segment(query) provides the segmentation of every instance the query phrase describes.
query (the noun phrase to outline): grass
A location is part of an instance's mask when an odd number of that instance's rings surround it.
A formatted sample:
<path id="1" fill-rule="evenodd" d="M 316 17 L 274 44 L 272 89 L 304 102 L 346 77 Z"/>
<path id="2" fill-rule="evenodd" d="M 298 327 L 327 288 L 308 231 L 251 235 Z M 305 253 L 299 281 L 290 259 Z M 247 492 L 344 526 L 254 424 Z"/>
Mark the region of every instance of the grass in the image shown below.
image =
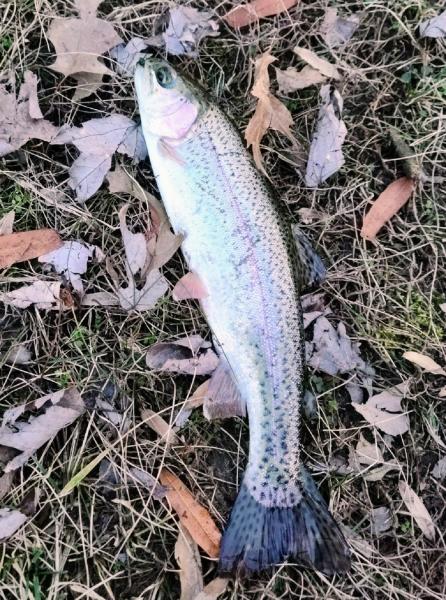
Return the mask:
<path id="1" fill-rule="evenodd" d="M 191 76 L 198 78 L 243 131 L 252 112 L 253 57 L 270 48 L 281 68 L 299 64 L 291 49 L 297 44 L 306 46 L 342 66 L 343 78 L 338 87 L 344 99 L 344 119 L 348 128 L 343 169 L 318 190 L 307 190 L 283 139 L 270 133 L 263 144 L 266 168 L 295 221 L 303 207 L 320 212 L 306 227 L 330 269 L 323 290 L 327 301 L 376 371 L 374 385 L 380 390 L 410 379 L 410 392 L 404 407 L 410 412 L 411 431 L 397 439 L 374 432 L 387 460 L 396 459 L 401 467 L 378 482 L 368 482 L 359 474 L 343 476 L 333 472 L 329 461 L 335 456 L 347 457 L 362 432 L 372 442 L 373 433 L 351 406 L 341 379 L 310 373 L 310 386 L 320 397 L 318 416 L 304 430 L 306 461 L 317 468 L 323 489 L 330 494 L 333 513 L 354 532 L 352 573 L 332 580 L 289 564 L 253 580 L 232 583 L 224 598 L 243 600 L 256 598 L 438 600 L 446 596 L 443 536 L 429 543 L 409 516 L 398 493 L 398 480 L 404 478 L 421 497 L 442 533 L 446 524 L 445 486 L 431 477 L 432 467 L 444 453 L 445 402 L 437 397 L 444 380 L 422 373 L 401 358 L 405 350 L 424 352 L 444 364 L 445 315 L 438 306 L 445 301 L 445 164 L 444 105 L 446 97 L 444 41 L 418 39 L 417 23 L 439 10 L 423 0 L 397 0 L 389 4 L 375 0 L 341 1 L 336 6 L 341 13 L 364 11 L 362 24 L 345 50 L 328 51 L 316 33 L 327 2 L 307 0 L 290 12 L 237 33 L 222 24 L 221 36 L 204 43 L 198 59 L 175 59 Z M 2 351 L 15 341 L 27 342 L 35 359 L 30 365 L 11 367 L 0 361 L 1 407 L 6 407 L 72 384 L 88 395 L 109 380 L 120 392 L 112 403 L 124 419 L 117 427 L 106 414 L 93 409 L 30 459 L 2 504 L 19 507 L 31 490 L 40 490 L 37 512 L 28 524 L 3 546 L 0 561 L 0 599 L 58 600 L 92 598 L 132 600 L 178 598 L 180 593 L 174 551 L 177 530 L 176 517 L 146 491 L 125 484 L 109 490 L 99 481 L 99 467 L 94 468 L 67 497 L 59 494 L 72 477 L 108 448 L 107 458 L 119 469 L 135 465 L 156 475 L 164 463 L 181 476 L 222 527 L 227 518 L 247 457 L 248 425 L 240 419 L 208 423 L 197 410 L 180 432 L 181 445 L 166 450 L 140 418 L 141 409 L 152 408 L 169 420 L 201 381 L 152 373 L 145 366 L 144 351 L 150 344 L 192 331 L 208 336 L 207 324 L 194 303 L 177 304 L 168 296 L 152 312 L 139 315 L 94 308 L 57 314 L 0 307 L 0 342 Z M 56 227 L 66 240 L 79 238 L 102 247 L 112 259 L 121 253 L 117 209 L 125 201 L 103 189 L 83 207 L 74 203 L 65 186 L 67 168 L 74 156 L 71 148 L 53 147 L 35 140 L 0 162 L 1 211 L 16 210 L 16 228 Z M 48 69 L 54 57 L 44 33 L 54 15 L 72 15 L 66 3 L 10 1 L 0 26 L 0 71 L 12 71 L 19 81 L 25 69 L 30 68 L 40 76 L 39 95 L 44 114 L 55 123 L 75 122 L 114 111 L 135 114 L 134 95 L 127 82 L 114 78 L 80 104 L 71 103 L 73 83 Z M 363 213 L 388 183 L 404 173 L 405 162 L 390 139 L 391 128 L 400 134 L 423 173 L 414 196 L 379 236 L 376 245 L 363 241 L 359 234 Z M 165 3 L 134 3 L 106 0 L 101 6 L 125 39 L 151 34 Z M 293 113 L 296 137 L 308 147 L 318 107 L 318 90 L 311 88 L 282 99 Z M 1 290 L 42 273 L 36 262 L 18 265 L 0 274 Z M 370 511 L 379 505 L 390 507 L 394 526 L 380 538 L 371 534 Z M 108 288 L 108 276 L 103 265 L 92 266 L 85 281 L 90 291 Z M 157 195 L 149 163 L 127 165 L 145 188 Z M 185 270 L 181 256 L 176 256 L 163 270 L 173 285 Z M 215 576 L 215 562 L 203 558 L 205 581 Z M 231 5 L 211 2 L 220 16 Z M 56 206 L 47 200 L 55 187 L 59 193 Z M 145 209 L 135 202 L 134 215 Z"/>

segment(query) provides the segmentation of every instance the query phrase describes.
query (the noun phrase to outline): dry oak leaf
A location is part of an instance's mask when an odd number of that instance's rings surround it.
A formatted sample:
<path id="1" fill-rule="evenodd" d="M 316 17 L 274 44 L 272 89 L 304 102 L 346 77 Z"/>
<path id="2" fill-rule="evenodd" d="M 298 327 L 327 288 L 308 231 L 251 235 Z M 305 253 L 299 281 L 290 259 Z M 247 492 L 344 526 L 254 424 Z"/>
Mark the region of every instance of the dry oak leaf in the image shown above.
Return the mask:
<path id="1" fill-rule="evenodd" d="M 193 600 L 216 600 L 226 591 L 229 581 L 229 579 L 221 577 L 218 577 L 208 583 L 204 588 Z"/>
<path id="2" fill-rule="evenodd" d="M 219 553 L 221 534 L 206 508 L 197 502 L 192 494 L 179 478 L 166 469 L 162 469 L 160 476 L 160 482 L 166 489 L 166 496 L 172 507 L 178 515 L 181 523 L 189 533 L 194 541 L 212 558 L 217 558 Z"/>
<path id="3" fill-rule="evenodd" d="M 180 444 L 180 440 L 176 434 L 177 427 L 174 427 L 170 424 L 160 415 L 154 411 L 149 409 L 145 409 L 141 411 L 141 418 L 152 430 L 156 432 L 167 446 Z"/>
<path id="4" fill-rule="evenodd" d="M 12 536 L 28 519 L 27 515 L 18 510 L 14 509 L 6 508 L 0 508 L 0 543 L 6 540 Z"/>
<path id="5" fill-rule="evenodd" d="M 288 93 L 325 82 L 327 78 L 319 71 L 307 65 L 299 71 L 293 67 L 289 67 L 285 70 L 276 69 L 276 77 L 277 79 L 279 92 L 284 93 Z"/>
<path id="6" fill-rule="evenodd" d="M 320 57 L 316 53 L 311 50 L 302 47 L 296 46 L 293 51 L 306 63 L 326 77 L 330 79 L 340 79 L 340 75 L 335 65 Z"/>
<path id="7" fill-rule="evenodd" d="M 341 118 L 343 107 L 343 100 L 338 91 L 333 89 L 328 84 L 323 86 L 320 91 L 322 102 L 320 107 L 316 126 L 311 143 L 305 177 L 305 182 L 308 187 L 316 187 L 340 169 L 344 163 L 342 148 L 347 131 L 345 124 Z"/>
<path id="8" fill-rule="evenodd" d="M 63 296 L 60 282 L 50 282 L 38 280 L 29 285 L 26 285 L 9 292 L 0 293 L 0 301 L 22 309 L 28 308 L 29 306 L 34 305 L 39 309 L 65 309 L 70 307 L 70 305 Z"/>
<path id="9" fill-rule="evenodd" d="M 0 236 L 1 236 L 13 233 L 13 228 L 15 217 L 15 211 L 10 211 L 2 216 L 0 219 Z"/>
<path id="10" fill-rule="evenodd" d="M 384 225 L 407 203 L 415 187 L 415 183 L 413 179 L 406 177 L 402 177 L 391 183 L 378 197 L 374 202 L 371 208 L 364 218 L 361 232 L 361 236 L 369 240 L 374 240 L 376 236 Z"/>
<path id="11" fill-rule="evenodd" d="M 195 8 L 188 6 L 175 6 L 170 9 L 168 26 L 165 32 L 160 35 L 167 52 L 174 55 L 178 55 L 197 56 L 197 48 L 202 39 L 209 36 L 213 37 L 219 35 L 218 31 L 219 27 L 217 22 L 211 18 L 211 13 L 207 11 L 200 11 Z"/>
<path id="12" fill-rule="evenodd" d="M 37 76 L 30 71 L 26 71 L 24 75 L 24 83 L 21 85 L 17 99 L 14 93 L 8 93 L 6 84 L 0 84 L 0 157 L 21 148 L 25 143 L 34 138 L 49 142 L 56 134 L 58 129 L 51 123 L 44 118 L 39 107 L 37 95 Z"/>
<path id="13" fill-rule="evenodd" d="M 121 38 L 116 32 L 112 24 L 95 16 L 96 10 L 101 0 L 75 0 L 75 4 L 81 18 L 55 19 L 51 22 L 48 32 L 48 37 L 56 49 L 56 61 L 49 67 L 66 76 L 71 76 L 77 80 L 78 84 L 73 100 L 79 100 L 88 96 L 96 90 L 101 84 L 103 74 L 113 74 L 100 59 L 101 55 L 122 42 Z"/>
<path id="14" fill-rule="evenodd" d="M 33 454 L 44 444 L 50 440 L 62 429 L 74 422 L 85 411 L 85 405 L 78 391 L 72 387 L 43 397 L 34 402 L 21 405 L 5 411 L 0 432 L 0 444 L 22 452 L 8 462 L 5 468 L 6 473 L 19 468 L 24 465 Z M 45 409 L 43 413 L 34 417 L 30 417 L 29 421 L 17 419 L 30 409 Z"/>
<path id="15" fill-rule="evenodd" d="M 352 403 L 352 405 L 371 425 L 375 426 L 390 435 L 401 435 L 409 430 L 410 423 L 408 415 L 402 412 L 401 402 L 407 392 L 407 384 L 403 384 L 391 388 L 369 398 L 365 404 Z"/>
<path id="16" fill-rule="evenodd" d="M 242 28 L 265 17 L 274 16 L 291 8 L 298 3 L 299 0 L 255 0 L 235 7 L 222 17 L 229 25 L 235 28 Z"/>
<path id="17" fill-rule="evenodd" d="M 136 161 L 143 160 L 147 154 L 147 150 L 140 126 L 124 115 L 114 113 L 106 117 L 91 119 L 83 123 L 81 127 L 64 126 L 52 141 L 53 144 L 74 144 L 80 151 L 80 155 L 71 166 L 69 170 L 70 177 L 68 181 L 70 188 L 74 190 L 78 200 L 84 201 L 93 196 L 102 184 L 106 175 L 110 171 L 112 155 L 116 152 L 125 154 Z"/>
<path id="18" fill-rule="evenodd" d="M 199 335 L 192 335 L 172 342 L 163 342 L 157 343 L 150 347 L 146 355 L 146 363 L 149 368 L 160 371 L 164 371 L 176 373 L 183 373 L 191 375 L 204 375 L 212 373 L 217 367 L 219 363 L 218 357 L 212 348 L 211 342 L 207 342 Z"/>
<path id="19" fill-rule="evenodd" d="M 399 490 L 402 498 L 409 512 L 423 533 L 429 540 L 434 541 L 436 536 L 435 526 L 430 515 L 421 499 L 410 487 L 406 482 L 401 480 L 399 483 Z"/>
<path id="20" fill-rule="evenodd" d="M 355 14 L 345 17 L 338 16 L 336 8 L 328 7 L 325 12 L 324 20 L 320 28 L 320 33 L 327 44 L 330 48 L 335 48 L 343 45 L 348 42 L 358 27 L 361 19 L 361 15 Z"/>
<path id="21" fill-rule="evenodd" d="M 403 358 L 422 368 L 424 370 L 432 374 L 446 376 L 446 372 L 438 363 L 428 356 L 420 353 L 411 351 L 408 351 L 403 354 Z"/>
<path id="22" fill-rule="evenodd" d="M 255 72 L 254 85 L 250 94 L 258 99 L 256 109 L 247 126 L 245 133 L 245 137 L 248 147 L 252 146 L 253 154 L 255 162 L 259 170 L 265 173 L 263 166 L 260 148 L 260 144 L 265 134 L 269 128 L 284 134 L 294 145 L 298 145 L 296 139 L 293 135 L 291 129 L 293 122 L 291 114 L 284 104 L 279 101 L 270 91 L 270 81 L 268 71 L 268 67 L 277 59 L 267 52 L 255 60 Z"/>
<path id="23" fill-rule="evenodd" d="M 0 268 L 5 268 L 17 263 L 36 258 L 45 253 L 53 251 L 63 245 L 59 235 L 56 231 L 48 229 L 41 229 L 29 231 L 12 233 L 0 236 Z"/>
<path id="24" fill-rule="evenodd" d="M 446 36 L 446 10 L 437 16 L 422 22 L 419 25 L 420 35 L 421 37 L 440 38 Z"/>
<path id="25" fill-rule="evenodd" d="M 181 593 L 180 600 L 195 600 L 197 596 L 203 589 L 203 580 L 201 560 L 197 545 L 192 538 L 185 527 L 180 525 L 179 530 L 178 538 L 175 545 L 175 559 L 178 564 L 180 571 L 179 570 Z"/>

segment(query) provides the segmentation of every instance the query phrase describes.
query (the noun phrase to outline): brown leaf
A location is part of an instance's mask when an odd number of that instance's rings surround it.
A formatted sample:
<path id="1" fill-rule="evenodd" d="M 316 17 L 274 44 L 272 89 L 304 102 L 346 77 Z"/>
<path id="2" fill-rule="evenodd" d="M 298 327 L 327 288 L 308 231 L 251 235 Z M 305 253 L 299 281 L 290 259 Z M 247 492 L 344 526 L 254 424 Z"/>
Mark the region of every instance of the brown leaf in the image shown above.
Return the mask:
<path id="1" fill-rule="evenodd" d="M 80 14 L 80 18 L 54 19 L 50 25 L 47 36 L 54 46 L 56 51 L 56 61 L 49 67 L 66 76 L 71 76 L 78 80 L 78 85 L 85 86 L 88 82 L 88 87 L 84 90 L 85 94 L 78 94 L 78 98 L 85 97 L 97 88 L 104 74 L 113 74 L 103 62 L 99 60 L 102 54 L 123 41 L 115 31 L 112 24 L 95 16 L 96 9 L 100 2 L 95 0 L 89 2 L 78 0 L 76 4 Z"/>
<path id="2" fill-rule="evenodd" d="M 436 536 L 436 532 L 434 524 L 430 515 L 421 499 L 409 486 L 405 481 L 399 481 L 399 490 L 402 498 L 409 512 L 423 533 L 429 540 L 434 541 Z"/>
<path id="3" fill-rule="evenodd" d="M 374 202 L 370 210 L 364 218 L 361 232 L 361 236 L 369 240 L 373 240 L 381 229 L 408 201 L 415 187 L 415 181 L 407 177 L 402 177 L 391 183 L 379 196 Z"/>
<path id="4" fill-rule="evenodd" d="M 178 538 L 175 547 L 175 559 L 180 569 L 179 573 L 181 592 L 180 600 L 195 600 L 197 596 L 203 589 L 203 581 L 201 560 L 197 545 L 192 538 L 185 527 L 180 526 Z"/>
<path id="5" fill-rule="evenodd" d="M 40 309 L 65 309 L 70 307 L 63 296 L 60 282 L 35 281 L 34 283 L 20 287 L 10 292 L 0 293 L 0 300 L 15 307 L 25 309 L 32 305 Z"/>
<path id="6" fill-rule="evenodd" d="M 202 337 L 198 335 L 192 335 L 172 342 L 162 342 L 154 344 L 148 351 L 146 355 L 146 363 L 149 368 L 160 371 L 166 371 L 176 373 L 184 373 L 192 375 L 205 375 L 214 371 L 218 367 L 219 360 L 212 348 L 211 343 L 204 341 Z"/>
<path id="7" fill-rule="evenodd" d="M 202 299 L 208 295 L 207 291 L 200 279 L 195 273 L 189 272 L 180 278 L 180 280 L 175 285 L 172 291 L 172 298 L 177 301 L 189 299 Z"/>
<path id="8" fill-rule="evenodd" d="M 261 18 L 277 15 L 289 9 L 298 3 L 299 0 L 252 0 L 252 1 L 242 5 L 237 6 L 230 10 L 223 18 L 229 25 L 235 28 L 241 28 L 259 20 Z"/>
<path id="9" fill-rule="evenodd" d="M 177 476 L 166 469 L 162 469 L 160 476 L 160 481 L 162 485 L 166 487 L 166 495 L 172 507 L 177 513 L 180 519 L 181 524 L 185 527 L 193 539 L 210 557 L 215 558 L 219 557 L 219 551 L 221 535 L 218 529 L 208 511 L 196 501 L 192 494 Z"/>
<path id="10" fill-rule="evenodd" d="M 18 149 L 31 139 L 35 138 L 49 142 L 57 133 L 57 128 L 43 117 L 38 104 L 37 93 L 37 76 L 29 71 L 25 71 L 24 82 L 20 88 L 17 100 L 14 93 L 9 93 L 4 84 L 0 84 L 0 157 Z"/>
<path id="11" fill-rule="evenodd" d="M 335 65 L 320 57 L 316 53 L 311 50 L 302 47 L 296 46 L 294 49 L 294 51 L 299 57 L 313 68 L 320 72 L 321 74 L 330 79 L 340 79 L 340 75 Z"/>
<path id="12" fill-rule="evenodd" d="M 433 359 L 426 355 L 416 352 L 408 351 L 403 354 L 403 358 L 422 368 L 424 370 L 432 374 L 446 376 L 446 371 L 437 363 Z"/>
<path id="13" fill-rule="evenodd" d="M 15 218 L 15 211 L 11 211 L 7 213 L 1 218 L 0 219 L 0 236 L 11 234 L 13 231 L 13 226 Z"/>
<path id="14" fill-rule="evenodd" d="M 44 444 L 50 440 L 62 429 L 74 422 L 85 411 L 85 406 L 79 393 L 73 387 L 42 397 L 34 402 L 18 406 L 5 412 L 2 426 L 0 430 L 0 444 L 22 452 L 8 462 L 5 468 L 6 473 L 19 468 L 24 465 L 33 454 Z M 45 408 L 45 412 L 27 421 L 23 420 L 17 421 L 18 417 L 26 411 Z"/>
<path id="15" fill-rule="evenodd" d="M 179 6 L 170 7 L 169 14 L 169 19 L 167 29 L 162 33 L 160 43 L 155 45 L 164 45 L 167 52 L 173 55 L 185 55 L 194 57 L 198 55 L 197 49 L 202 39 L 209 36 L 213 37 L 219 35 L 217 21 L 211 18 L 212 14 L 207 11 L 200 11 L 191 6 Z"/>
<path id="16" fill-rule="evenodd" d="M 391 512 L 388 507 L 383 506 L 376 508 L 372 509 L 370 518 L 372 534 L 378 536 L 387 531 L 392 527 L 392 523 L 393 521 Z"/>
<path id="17" fill-rule="evenodd" d="M 166 446 L 177 445 L 181 443 L 175 432 L 176 428 L 168 423 L 157 413 L 149 409 L 145 409 L 141 411 L 141 418 L 148 426 L 160 436 L 163 442 L 165 442 Z"/>
<path id="18" fill-rule="evenodd" d="M 251 94 L 259 100 L 254 114 L 251 118 L 245 131 L 245 137 L 248 147 L 252 146 L 254 159 L 258 169 L 264 172 L 260 148 L 260 144 L 268 128 L 278 131 L 284 135 L 295 145 L 297 145 L 296 139 L 293 135 L 291 129 L 293 122 L 291 114 L 284 104 L 271 94 L 270 89 L 270 81 L 268 71 L 268 66 L 276 60 L 273 56 L 266 52 L 257 59 L 255 63 L 255 77 L 254 84 Z"/>
<path id="19" fill-rule="evenodd" d="M 6 540 L 10 537 L 27 521 L 28 517 L 20 511 L 15 509 L 5 508 L 0 508 L 0 543 Z"/>
<path id="20" fill-rule="evenodd" d="M 13 481 L 14 477 L 14 473 L 12 472 L 7 472 L 9 473 L 4 473 L 0 478 L 0 500 L 2 500 L 9 492 L 11 488 Z"/>
<path id="21" fill-rule="evenodd" d="M 446 10 L 436 16 L 430 19 L 424 21 L 419 24 L 420 37 L 441 38 L 446 36 Z"/>
<path id="22" fill-rule="evenodd" d="M 293 67 L 288 67 L 285 71 L 276 68 L 276 75 L 278 84 L 279 92 L 284 93 L 290 93 L 313 85 L 317 85 L 326 81 L 326 77 L 317 70 L 309 66 L 305 66 L 299 71 Z"/>
<path id="23" fill-rule="evenodd" d="M 365 404 L 352 404 L 356 411 L 360 413 L 370 424 L 375 426 L 390 435 L 401 435 L 408 431 L 410 423 L 408 415 L 402 412 L 401 401 L 406 394 L 407 386 L 402 384 L 374 396 L 370 397 Z"/>
<path id="24" fill-rule="evenodd" d="M 6 268 L 16 263 L 21 262 L 35 258 L 59 248 L 62 244 L 59 234 L 56 231 L 48 229 L 41 229 L 29 231 L 13 233 L 0 236 L 0 268 Z"/>

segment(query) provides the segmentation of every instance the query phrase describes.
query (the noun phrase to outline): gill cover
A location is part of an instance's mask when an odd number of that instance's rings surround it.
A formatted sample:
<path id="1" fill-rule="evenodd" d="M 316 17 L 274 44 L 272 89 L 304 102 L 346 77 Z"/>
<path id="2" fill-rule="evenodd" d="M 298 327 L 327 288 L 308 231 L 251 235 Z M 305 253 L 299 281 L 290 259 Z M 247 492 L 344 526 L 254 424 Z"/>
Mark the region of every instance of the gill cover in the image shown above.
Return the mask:
<path id="1" fill-rule="evenodd" d="M 200 101 L 189 84 L 165 61 L 152 58 L 141 59 L 135 70 L 135 86 L 143 130 L 145 137 L 151 136 L 176 140 L 183 138 L 189 131 L 199 115 L 200 109 Z"/>

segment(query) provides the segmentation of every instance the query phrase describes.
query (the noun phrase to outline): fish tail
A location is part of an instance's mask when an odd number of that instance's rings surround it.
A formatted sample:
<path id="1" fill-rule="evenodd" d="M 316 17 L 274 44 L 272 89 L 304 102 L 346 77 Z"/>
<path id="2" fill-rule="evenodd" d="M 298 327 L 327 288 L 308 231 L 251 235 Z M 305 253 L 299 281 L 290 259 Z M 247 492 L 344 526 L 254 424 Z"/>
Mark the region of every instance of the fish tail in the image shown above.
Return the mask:
<path id="1" fill-rule="evenodd" d="M 219 567 L 220 572 L 246 576 L 282 562 L 289 557 L 328 575 L 347 571 L 350 567 L 350 552 L 344 537 L 311 477 L 305 471 L 302 478 L 303 487 L 301 497 L 292 507 L 265 506 L 253 497 L 246 484 L 242 484 L 221 543 Z"/>

